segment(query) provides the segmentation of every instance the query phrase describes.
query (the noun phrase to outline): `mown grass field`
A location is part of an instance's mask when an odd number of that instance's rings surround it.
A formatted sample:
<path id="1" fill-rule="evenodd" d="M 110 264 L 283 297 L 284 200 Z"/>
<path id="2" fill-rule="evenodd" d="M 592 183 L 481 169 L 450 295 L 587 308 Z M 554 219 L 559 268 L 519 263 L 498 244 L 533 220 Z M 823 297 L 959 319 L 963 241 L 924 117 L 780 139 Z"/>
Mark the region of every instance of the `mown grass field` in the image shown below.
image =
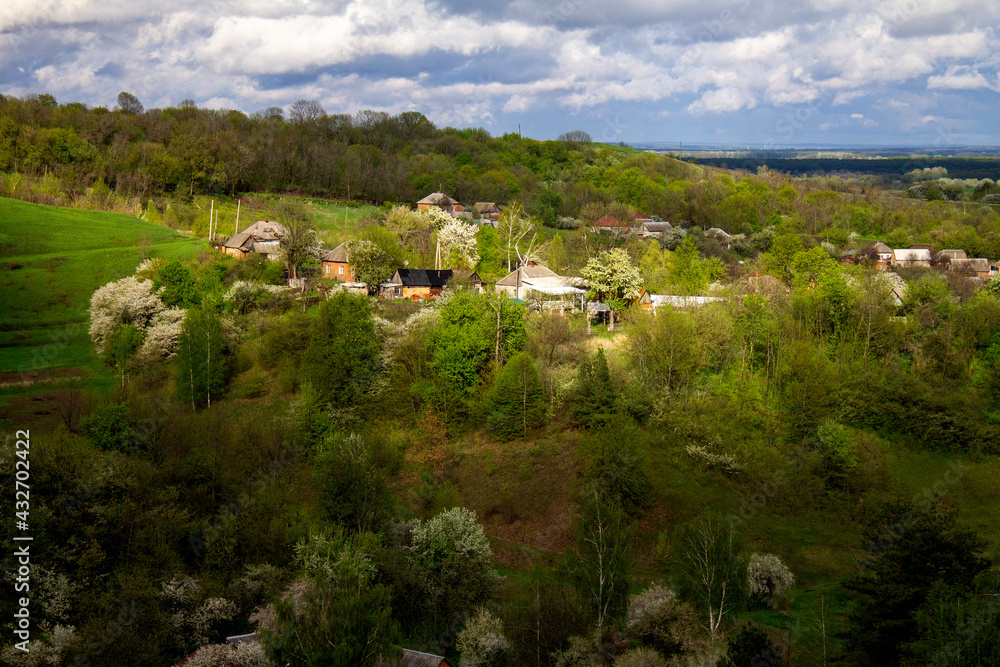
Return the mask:
<path id="1" fill-rule="evenodd" d="M 0 373 L 7 385 L 16 380 L 9 375 L 28 372 L 52 374 L 55 369 L 79 369 L 92 376 L 102 373 L 100 362 L 92 350 L 87 333 L 89 300 L 95 289 L 108 282 L 130 275 L 144 258 L 191 259 L 208 248 L 205 240 L 191 239 L 168 228 L 128 216 L 32 204 L 0 197 Z"/>

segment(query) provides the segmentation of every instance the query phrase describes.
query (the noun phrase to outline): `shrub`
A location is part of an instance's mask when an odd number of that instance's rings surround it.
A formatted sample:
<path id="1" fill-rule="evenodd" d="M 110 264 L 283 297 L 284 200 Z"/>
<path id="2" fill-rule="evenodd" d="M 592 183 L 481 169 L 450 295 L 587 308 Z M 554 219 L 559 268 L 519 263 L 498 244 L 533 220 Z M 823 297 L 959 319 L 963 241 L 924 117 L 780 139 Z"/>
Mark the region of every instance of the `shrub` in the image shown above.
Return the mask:
<path id="1" fill-rule="evenodd" d="M 668 658 L 693 650 L 698 628 L 698 621 L 694 609 L 689 605 L 678 600 L 673 591 L 656 584 L 639 595 L 630 596 L 627 629 L 629 636 L 646 646 L 653 647 L 661 657 Z"/>

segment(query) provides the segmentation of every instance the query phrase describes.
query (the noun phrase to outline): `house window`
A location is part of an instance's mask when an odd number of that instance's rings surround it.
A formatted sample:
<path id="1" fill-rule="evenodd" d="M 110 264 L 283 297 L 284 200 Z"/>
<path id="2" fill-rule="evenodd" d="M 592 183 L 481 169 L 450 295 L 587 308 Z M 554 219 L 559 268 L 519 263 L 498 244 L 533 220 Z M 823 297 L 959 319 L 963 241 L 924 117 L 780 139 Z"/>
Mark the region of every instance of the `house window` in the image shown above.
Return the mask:
<path id="1" fill-rule="evenodd" d="M 328 275 L 330 273 L 331 267 L 328 265 L 326 265 L 325 269 L 327 270 L 325 271 Z"/>
<path id="2" fill-rule="evenodd" d="M 343 275 L 344 273 L 343 266 L 339 266 L 338 268 L 339 272 L 339 275 Z"/>

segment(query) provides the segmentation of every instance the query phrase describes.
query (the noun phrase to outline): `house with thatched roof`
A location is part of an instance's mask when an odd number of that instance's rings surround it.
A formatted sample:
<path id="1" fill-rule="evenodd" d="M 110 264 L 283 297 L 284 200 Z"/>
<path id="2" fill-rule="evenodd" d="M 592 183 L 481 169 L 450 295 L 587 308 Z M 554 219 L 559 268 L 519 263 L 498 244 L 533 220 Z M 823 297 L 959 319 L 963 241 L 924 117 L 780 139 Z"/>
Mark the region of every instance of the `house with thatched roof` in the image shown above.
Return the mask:
<path id="1" fill-rule="evenodd" d="M 449 213 L 458 213 L 464 211 L 463 206 L 456 200 L 441 192 L 433 192 L 417 202 L 417 210 L 425 210 L 429 208 L 436 207 L 441 209 Z"/>
<path id="2" fill-rule="evenodd" d="M 964 260 L 969 258 L 965 250 L 959 249 L 943 249 L 933 255 L 931 261 L 932 266 L 944 269 L 948 269 L 953 260 Z"/>
<path id="3" fill-rule="evenodd" d="M 949 261 L 947 265 L 947 270 L 970 277 L 985 278 L 990 278 L 991 269 L 989 260 L 984 258 L 956 258 Z"/>
<path id="4" fill-rule="evenodd" d="M 481 218 L 490 220 L 494 222 L 498 221 L 501 211 L 499 206 L 494 202 L 476 202 L 474 205 L 475 210 L 480 214 Z"/>

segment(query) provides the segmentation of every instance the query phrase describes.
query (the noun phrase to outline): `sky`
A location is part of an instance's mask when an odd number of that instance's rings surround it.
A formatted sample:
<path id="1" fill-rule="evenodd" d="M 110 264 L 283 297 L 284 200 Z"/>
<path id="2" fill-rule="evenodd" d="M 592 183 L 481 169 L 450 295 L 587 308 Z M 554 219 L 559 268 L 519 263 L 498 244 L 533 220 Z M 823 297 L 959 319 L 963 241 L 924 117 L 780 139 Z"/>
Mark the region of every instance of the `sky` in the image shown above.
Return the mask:
<path id="1" fill-rule="evenodd" d="M 113 107 L 120 90 L 131 92 L 148 108 L 167 107 L 191 98 L 200 107 L 252 112 L 305 99 L 319 101 L 328 113 L 353 113 L 361 109 L 420 110 L 438 126 L 483 127 L 495 135 L 516 131 L 542 140 L 570 130 L 584 129 L 598 142 L 744 145 L 761 148 L 795 145 L 918 145 L 939 147 L 1000 144 L 1000 3 L 990 0 L 483 0 L 479 2 L 402 0 L 5 0 L 0 8 L 0 93 L 17 96 L 48 92 L 61 102 Z"/>

